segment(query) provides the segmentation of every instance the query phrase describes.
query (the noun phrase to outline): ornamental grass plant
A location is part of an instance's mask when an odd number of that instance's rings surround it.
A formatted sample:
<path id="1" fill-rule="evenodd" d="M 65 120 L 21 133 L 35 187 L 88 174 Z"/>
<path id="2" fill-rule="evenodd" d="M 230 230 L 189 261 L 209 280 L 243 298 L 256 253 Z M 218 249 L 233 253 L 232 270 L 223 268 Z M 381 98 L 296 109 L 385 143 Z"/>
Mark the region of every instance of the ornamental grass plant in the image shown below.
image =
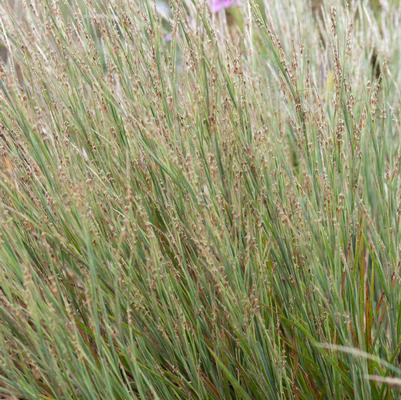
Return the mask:
<path id="1" fill-rule="evenodd" d="M 17 400 L 234 399 L 399 399 L 401 395 L 401 230 L 400 118 L 401 58 L 401 7 L 394 2 L 382 0 L 380 10 L 363 1 L 327 1 L 314 7 L 309 1 L 245 0 L 222 6 L 199 0 L 172 0 L 167 4 L 146 0 L 1 0 L 0 13 L 0 398 Z"/>

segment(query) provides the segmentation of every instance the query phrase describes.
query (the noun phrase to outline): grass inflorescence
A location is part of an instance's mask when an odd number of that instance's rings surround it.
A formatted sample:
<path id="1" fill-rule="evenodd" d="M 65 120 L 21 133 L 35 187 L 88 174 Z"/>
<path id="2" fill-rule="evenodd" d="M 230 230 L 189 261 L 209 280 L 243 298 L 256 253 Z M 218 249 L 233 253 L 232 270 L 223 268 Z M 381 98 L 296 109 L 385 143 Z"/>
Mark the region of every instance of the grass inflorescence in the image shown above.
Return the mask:
<path id="1" fill-rule="evenodd" d="M 0 396 L 11 399 L 222 399 L 396 399 L 400 397 L 401 359 L 400 161 L 401 7 L 386 1 L 379 11 L 362 2 L 327 1 L 317 6 L 306 2 L 249 0 L 212 15 L 206 1 L 172 0 L 168 8 L 149 0 L 41 0 L 22 2 L 5 0 L 0 3 Z"/>

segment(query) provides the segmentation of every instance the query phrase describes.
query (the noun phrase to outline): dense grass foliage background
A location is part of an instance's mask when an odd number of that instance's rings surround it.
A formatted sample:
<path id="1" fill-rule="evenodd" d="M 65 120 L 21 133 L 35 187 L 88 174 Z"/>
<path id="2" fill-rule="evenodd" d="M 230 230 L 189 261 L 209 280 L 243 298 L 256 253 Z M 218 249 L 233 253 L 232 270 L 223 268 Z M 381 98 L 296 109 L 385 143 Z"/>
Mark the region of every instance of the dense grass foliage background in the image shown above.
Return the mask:
<path id="1" fill-rule="evenodd" d="M 7 0 L 0 2 L 0 124 L 1 165 L 0 194 L 0 391 L 7 399 L 395 399 L 400 398 L 401 327 L 400 224 L 400 77 L 401 10 L 398 4 L 383 1 L 379 11 L 360 1 L 323 3 L 322 9 L 307 2 L 251 0 L 213 15 L 204 1 L 173 0 L 167 8 L 148 0 L 32 0 L 21 4 Z"/>

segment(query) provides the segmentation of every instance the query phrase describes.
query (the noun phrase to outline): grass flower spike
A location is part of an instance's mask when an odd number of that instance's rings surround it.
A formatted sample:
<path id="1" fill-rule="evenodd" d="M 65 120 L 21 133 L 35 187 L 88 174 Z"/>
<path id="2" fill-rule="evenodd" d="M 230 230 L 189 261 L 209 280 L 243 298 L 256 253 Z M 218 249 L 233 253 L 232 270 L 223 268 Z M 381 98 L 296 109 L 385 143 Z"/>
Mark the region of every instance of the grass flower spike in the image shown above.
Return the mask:
<path id="1" fill-rule="evenodd" d="M 376 1 L 374 10 L 368 1 L 208 0 L 0 0 L 0 400 L 302 400 L 317 399 L 396 400 L 401 398 L 401 6 L 397 0 Z"/>

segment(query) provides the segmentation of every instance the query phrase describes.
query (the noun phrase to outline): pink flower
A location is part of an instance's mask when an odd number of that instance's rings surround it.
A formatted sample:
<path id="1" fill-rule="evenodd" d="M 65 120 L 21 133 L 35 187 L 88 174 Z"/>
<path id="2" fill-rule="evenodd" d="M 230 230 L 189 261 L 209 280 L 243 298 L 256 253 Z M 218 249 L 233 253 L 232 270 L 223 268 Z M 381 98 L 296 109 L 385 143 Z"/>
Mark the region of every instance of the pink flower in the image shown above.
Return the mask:
<path id="1" fill-rule="evenodd" d="M 173 39 L 173 35 L 172 33 L 169 33 L 165 34 L 163 38 L 165 42 L 171 42 Z"/>
<path id="2" fill-rule="evenodd" d="M 237 0 L 209 0 L 209 5 L 211 12 L 216 13 L 222 10 L 239 4 Z"/>

